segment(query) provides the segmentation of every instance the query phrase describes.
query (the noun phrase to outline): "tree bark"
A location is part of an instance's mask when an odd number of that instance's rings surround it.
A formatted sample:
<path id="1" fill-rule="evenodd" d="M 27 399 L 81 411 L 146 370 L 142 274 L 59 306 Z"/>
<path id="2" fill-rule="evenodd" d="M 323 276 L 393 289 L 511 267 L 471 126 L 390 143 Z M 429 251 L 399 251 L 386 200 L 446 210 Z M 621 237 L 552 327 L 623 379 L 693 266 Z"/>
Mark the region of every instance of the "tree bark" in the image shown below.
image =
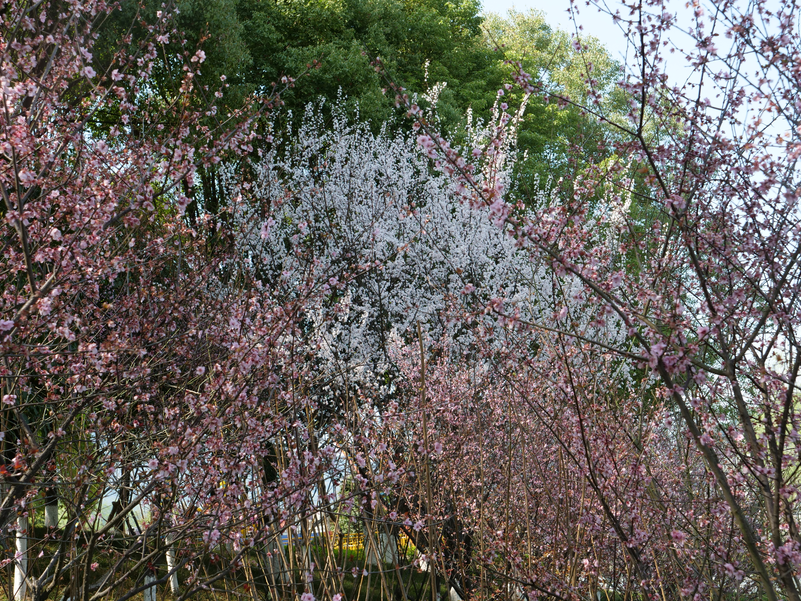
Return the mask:
<path id="1" fill-rule="evenodd" d="M 56 487 L 49 487 L 45 489 L 44 525 L 47 528 L 58 528 L 58 493 Z"/>
<path id="2" fill-rule="evenodd" d="M 169 577 L 170 589 L 173 595 L 178 595 L 180 591 L 180 585 L 176 563 L 176 552 L 174 544 L 174 535 L 171 534 L 166 537 L 166 543 L 168 546 L 166 552 L 166 559 L 167 569 L 170 574 Z"/>
<path id="3" fill-rule="evenodd" d="M 23 601 L 27 593 L 27 582 L 26 582 L 28 562 L 28 518 L 23 516 L 19 516 L 17 521 L 16 542 L 16 555 L 14 571 L 14 601 Z"/>

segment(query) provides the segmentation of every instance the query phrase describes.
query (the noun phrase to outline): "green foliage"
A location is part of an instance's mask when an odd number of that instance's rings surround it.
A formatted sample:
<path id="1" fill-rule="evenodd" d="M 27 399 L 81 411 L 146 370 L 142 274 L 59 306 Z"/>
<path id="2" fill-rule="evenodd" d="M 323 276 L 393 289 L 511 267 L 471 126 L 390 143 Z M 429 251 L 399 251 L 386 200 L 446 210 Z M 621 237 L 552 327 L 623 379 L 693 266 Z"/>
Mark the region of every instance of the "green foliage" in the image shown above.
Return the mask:
<path id="1" fill-rule="evenodd" d="M 542 12 L 532 10 L 522 13 L 511 10 L 505 18 L 495 14 L 488 14 L 484 26 L 487 45 L 500 47 L 507 60 L 521 63 L 524 70 L 541 82 L 553 94 L 568 99 L 571 103 L 561 104 L 535 96 L 530 99 L 518 133 L 518 148 L 526 157 L 518 163 L 518 187 L 525 192 L 561 179 L 569 181 L 588 165 L 597 164 L 607 156 L 606 145 L 617 133 L 614 128 L 586 115 L 577 105 L 589 106 L 593 104 L 587 93 L 587 80 L 592 79 L 600 101 L 598 109 L 612 121 L 621 120 L 625 110 L 625 96 L 615 83 L 622 77 L 621 66 L 611 58 L 604 46 L 594 37 L 581 38 L 582 50 L 578 51 L 569 35 L 548 25 Z M 508 101 L 511 106 L 519 105 L 523 100 L 521 92 L 513 89 Z M 584 156 L 578 163 L 572 149 L 578 143 Z"/>
<path id="2" fill-rule="evenodd" d="M 160 46 L 160 66 L 146 92 L 169 102 L 183 75 L 182 64 L 200 47 L 207 56 L 197 81 L 207 95 L 221 89 L 224 95 L 218 119 L 226 112 L 241 107 L 249 93 L 270 95 L 286 76 L 297 80 L 280 97 L 287 111 L 272 124 L 278 128 L 290 115 L 299 119 L 308 104 L 324 96 L 331 106 L 342 95 L 352 111 L 377 128 L 399 113 L 387 77 L 419 95 L 435 84 L 443 83 L 436 110 L 442 127 L 457 139 L 469 108 L 476 119 L 487 118 L 499 88 L 510 80 L 511 67 L 504 60 L 519 62 L 551 91 L 578 104 L 588 105 L 586 79 L 593 78 L 600 100 L 600 109 L 613 121 L 623 118 L 626 97 L 615 85 L 621 74 L 620 67 L 596 39 L 582 39 L 583 49 L 577 52 L 569 35 L 548 25 L 543 14 L 535 11 L 481 17 L 479 0 L 208 0 L 178 0 L 175 26 L 187 33 Z M 521 157 L 516 163 L 516 189 L 522 197 L 535 198 L 537 189 L 551 188 L 561 179 L 567 188 L 587 167 L 608 158 L 607 145 L 617 134 L 614 128 L 589 117 L 572 104 L 561 104 L 536 96 L 528 99 L 526 111 L 518 130 L 518 147 Z M 140 24 L 132 29 L 131 45 L 144 37 L 146 23 L 154 23 L 160 0 L 148 0 L 142 7 L 131 0 L 125 0 L 104 26 L 97 52 L 110 64 L 115 42 L 138 13 Z M 200 209 L 217 216 L 222 202 L 214 194 L 214 172 L 200 172 L 201 187 L 191 192 L 194 201 L 187 212 L 195 220 Z M 520 91 L 513 89 L 504 99 L 513 108 L 525 101 Z M 113 105 L 103 116 L 108 127 L 116 121 Z M 372 61 L 379 57 L 387 75 L 378 72 Z M 582 154 L 573 151 L 579 144 Z"/>
<path id="3" fill-rule="evenodd" d="M 246 42 L 246 31 L 237 14 L 239 0 L 181 0 L 177 4 L 179 11 L 176 19 L 179 30 L 184 31 L 187 42 L 187 48 L 190 53 L 201 46 L 206 54 L 201 81 L 211 87 L 218 87 L 220 76 L 225 75 L 240 83 L 248 84 L 243 79 L 243 75 L 253 62 L 250 45 Z M 235 87 L 233 92 L 229 91 L 228 103 L 241 102 L 243 92 L 251 91 L 246 84 L 243 89 Z"/>
<path id="4" fill-rule="evenodd" d="M 423 90 L 424 66 L 428 62 L 431 82 L 448 82 L 447 92 L 441 98 L 440 112 L 452 122 L 459 120 L 468 106 L 483 112 L 491 106 L 494 90 L 503 78 L 495 57 L 482 42 L 480 8 L 476 0 L 445 2 L 437 0 L 293 0 L 277 3 L 254 0 L 239 0 L 238 11 L 253 62 L 244 78 L 258 89 L 267 91 L 285 75 L 296 77 L 309 70 L 284 97 L 287 106 L 296 112 L 321 95 L 333 101 L 341 91 L 353 106 L 358 103 L 361 116 L 376 123 L 384 122 L 394 112 L 394 93 L 384 93 L 387 84 L 371 63 L 378 56 L 391 77 L 411 91 Z"/>

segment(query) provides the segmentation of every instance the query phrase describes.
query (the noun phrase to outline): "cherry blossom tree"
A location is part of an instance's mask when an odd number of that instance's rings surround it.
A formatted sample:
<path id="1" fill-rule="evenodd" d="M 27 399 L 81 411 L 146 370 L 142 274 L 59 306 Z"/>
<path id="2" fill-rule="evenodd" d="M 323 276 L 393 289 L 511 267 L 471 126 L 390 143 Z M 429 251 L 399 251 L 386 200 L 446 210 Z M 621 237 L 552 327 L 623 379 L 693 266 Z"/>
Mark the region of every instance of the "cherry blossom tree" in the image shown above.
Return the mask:
<path id="1" fill-rule="evenodd" d="M 591 101 L 583 110 L 618 128 L 624 138 L 612 146 L 619 159 L 591 168 L 544 202 L 537 198 L 534 216 L 502 199 L 496 188 L 484 186 L 457 164 L 458 156 L 431 130 L 425 136 L 438 160 L 449 163 L 467 189 L 467 202 L 490 205 L 518 244 L 528 249 L 534 262 L 547 261 L 557 278 L 579 278 L 584 289 L 578 295 L 592 308 L 597 324 L 614 317 L 624 322 L 625 340 L 609 341 L 590 336 L 570 321 L 571 309 L 566 304 L 547 320 L 518 325 L 536 341 L 555 333 L 562 348 L 554 346 L 563 369 L 552 385 L 574 401 L 581 454 L 573 447 L 576 463 L 610 523 L 617 509 L 603 507 L 608 479 L 632 456 L 645 471 L 641 485 L 631 480 L 624 489 L 626 495 L 647 491 L 649 511 L 668 518 L 675 505 L 665 500 L 678 488 L 688 503 L 665 541 L 663 559 L 649 551 L 660 528 L 646 525 L 634 501 L 622 504 L 612 528 L 643 595 L 698 597 L 715 588 L 723 594 L 758 594 L 769 599 L 799 599 L 799 542 L 797 524 L 798 424 L 797 381 L 799 362 L 796 328 L 798 289 L 798 83 L 797 6 L 793 3 L 727 3 L 710 7 L 694 2 L 687 15 L 666 2 L 622 2 L 619 9 L 606 9 L 627 35 L 635 57 L 621 85 L 629 92 L 631 110 L 625 123 L 607 118 L 600 103 L 592 103 L 593 69 L 588 62 L 586 81 Z M 631 399 L 585 384 L 589 363 L 576 370 L 566 368 L 578 353 L 608 355 L 610 361 L 640 371 L 641 390 Z M 630 404 L 627 413 L 647 415 L 634 434 L 628 426 L 614 430 L 631 439 L 596 446 L 590 416 Z M 519 70 L 516 83 L 531 94 L 549 94 L 548 85 Z M 689 68 L 685 85 L 670 85 L 665 63 L 678 60 Z M 699 476 L 705 482 L 709 503 L 691 509 Z M 669 423 L 679 423 L 692 447 L 682 451 L 681 435 L 669 443 Z M 516 365 L 543 357 L 541 343 L 536 358 L 516 357 Z M 682 557 L 689 552 L 701 560 L 682 565 Z M 667 424 L 658 428 L 651 420 L 661 414 Z M 498 313 L 509 319 L 508 302 Z M 630 450 L 608 451 L 625 442 Z M 519 579 L 534 587 L 534 576 Z"/>
<path id="2" fill-rule="evenodd" d="M 101 72 L 92 52 L 98 26 L 115 8 L 101 1 L 80 2 L 5 2 L 0 13 L 0 81 L 3 105 L 0 114 L 0 185 L 3 215 L 0 317 L 0 352 L 2 356 L 2 493 L 0 523 L 6 533 L 3 564 L 13 566 L 7 597 L 129 598 L 182 576 L 182 594 L 189 596 L 216 583 L 244 587 L 242 554 L 275 533 L 262 525 L 281 515 L 292 523 L 307 510 L 304 499 L 330 451 L 307 448 L 308 429 L 297 417 L 306 397 L 287 395 L 295 373 L 292 340 L 297 334 L 296 319 L 312 288 L 285 302 L 261 294 L 251 282 L 231 282 L 227 269 L 231 248 L 207 245 L 204 231 L 187 227 L 182 216 L 198 170 L 252 151 L 251 110 L 216 116 L 213 91 L 193 83 L 206 55 L 197 47 L 168 58 L 161 52 L 170 38 L 181 40 L 167 9 L 135 24 L 150 33 L 141 43 L 122 36 L 117 51 Z M 162 59 L 181 66 L 170 94 L 154 94 L 148 81 Z M 42 493 L 51 507 L 56 493 L 60 512 L 41 524 Z M 279 476 L 264 480 L 266 467 Z"/>
<path id="3" fill-rule="evenodd" d="M 310 107 L 299 130 L 275 137 L 270 148 L 252 165 L 253 175 L 243 181 L 240 170 L 229 173 L 230 197 L 240 200 L 233 208 L 237 222 L 251 225 L 237 243 L 246 271 L 282 295 L 293 295 L 299 282 L 320 282 L 319 305 L 305 305 L 308 326 L 322 345 L 315 357 L 334 382 L 338 373 L 369 385 L 393 370 L 390 352 L 394 340 L 415 336 L 416 325 L 453 341 L 453 352 L 467 353 L 476 339 L 472 328 L 446 316 L 451 305 L 484 309 L 487 302 L 501 294 L 512 294 L 532 320 L 551 294 L 540 270 L 494 225 L 489 212 L 459 205 L 457 189 L 448 176 L 430 172 L 426 159 L 416 151 L 414 138 L 385 128 L 375 135 L 368 124 L 350 121 L 343 104 L 332 109 L 333 123 L 323 128 L 323 107 Z M 485 135 L 484 126 L 478 125 L 472 130 L 475 139 Z M 508 174 L 500 171 L 496 177 L 508 179 Z"/>

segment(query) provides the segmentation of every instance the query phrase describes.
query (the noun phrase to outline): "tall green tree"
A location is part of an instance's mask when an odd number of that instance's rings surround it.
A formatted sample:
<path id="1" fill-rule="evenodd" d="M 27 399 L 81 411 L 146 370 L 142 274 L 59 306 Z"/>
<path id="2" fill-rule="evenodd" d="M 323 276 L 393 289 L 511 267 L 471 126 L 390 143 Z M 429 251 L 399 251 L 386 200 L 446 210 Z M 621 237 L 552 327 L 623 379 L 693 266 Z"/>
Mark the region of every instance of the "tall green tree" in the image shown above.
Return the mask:
<path id="1" fill-rule="evenodd" d="M 483 43 L 479 2 L 472 0 L 449 2 L 438 0 L 291 0 L 284 2 L 267 2 L 260 0 L 239 0 L 238 13 L 253 62 L 243 75 L 245 80 L 258 89 L 268 89 L 284 75 L 296 76 L 313 65 L 317 67 L 298 80 L 295 87 L 284 99 L 288 107 L 298 110 L 321 95 L 333 101 L 340 92 L 354 105 L 358 103 L 362 117 L 380 124 L 394 113 L 394 94 L 384 92 L 387 83 L 370 62 L 379 56 L 388 75 L 411 91 L 423 91 L 426 64 L 431 82 L 447 82 L 446 90 L 441 97 L 440 113 L 451 122 L 459 120 L 468 106 L 483 112 L 491 106 L 494 91 L 503 79 L 495 54 Z"/>
<path id="2" fill-rule="evenodd" d="M 537 78 L 543 93 L 530 96 L 518 133 L 518 149 L 526 157 L 518 163 L 519 187 L 547 186 L 561 180 L 571 180 L 586 167 L 610 158 L 608 147 L 617 134 L 614 128 L 593 118 L 584 107 L 591 106 L 614 121 L 622 119 L 626 109 L 624 92 L 616 85 L 622 76 L 621 64 L 614 61 L 600 41 L 588 36 L 577 39 L 549 25 L 544 14 L 535 10 L 520 13 L 512 10 L 505 16 L 489 13 L 483 25 L 486 45 L 500 48 L 507 61 L 521 64 L 523 69 Z M 513 106 L 523 101 L 523 94 L 515 88 L 509 96 L 508 103 Z M 582 157 L 578 157 L 574 151 L 578 144 L 582 149 Z"/>

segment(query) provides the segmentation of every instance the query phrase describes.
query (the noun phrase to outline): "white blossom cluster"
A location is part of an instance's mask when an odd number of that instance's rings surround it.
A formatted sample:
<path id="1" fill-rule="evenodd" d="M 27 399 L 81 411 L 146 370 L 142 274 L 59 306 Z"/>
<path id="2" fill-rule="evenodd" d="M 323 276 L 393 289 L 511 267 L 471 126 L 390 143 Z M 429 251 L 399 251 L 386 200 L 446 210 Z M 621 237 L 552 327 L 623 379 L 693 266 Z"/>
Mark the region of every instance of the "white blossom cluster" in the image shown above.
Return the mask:
<path id="1" fill-rule="evenodd" d="M 361 374 L 369 379 L 386 372 L 391 364 L 388 352 L 391 340 L 412 340 L 419 321 L 429 340 L 446 341 L 453 353 L 469 352 L 476 329 L 450 317 L 457 310 L 473 311 L 474 323 L 503 345 L 505 319 L 497 319 L 500 311 L 530 322 L 553 321 L 552 276 L 495 223 L 486 209 L 475 209 L 460 201 L 453 178 L 431 169 L 430 162 L 416 147 L 413 136 L 391 132 L 387 126 L 375 135 L 366 123 L 351 124 L 343 110 L 333 108 L 333 124 L 326 123 L 321 106 L 309 108 L 298 131 L 285 133 L 251 168 L 255 176 L 247 185 L 232 175 L 227 178 L 231 198 L 251 198 L 235 204 L 236 231 L 249 232 L 236 240 L 241 258 L 270 294 L 291 295 L 307 289 L 309 281 L 318 286 L 317 302 L 308 305 L 307 326 L 316 336 L 319 355 L 331 373 Z M 559 295 L 565 295 L 563 279 Z"/>

